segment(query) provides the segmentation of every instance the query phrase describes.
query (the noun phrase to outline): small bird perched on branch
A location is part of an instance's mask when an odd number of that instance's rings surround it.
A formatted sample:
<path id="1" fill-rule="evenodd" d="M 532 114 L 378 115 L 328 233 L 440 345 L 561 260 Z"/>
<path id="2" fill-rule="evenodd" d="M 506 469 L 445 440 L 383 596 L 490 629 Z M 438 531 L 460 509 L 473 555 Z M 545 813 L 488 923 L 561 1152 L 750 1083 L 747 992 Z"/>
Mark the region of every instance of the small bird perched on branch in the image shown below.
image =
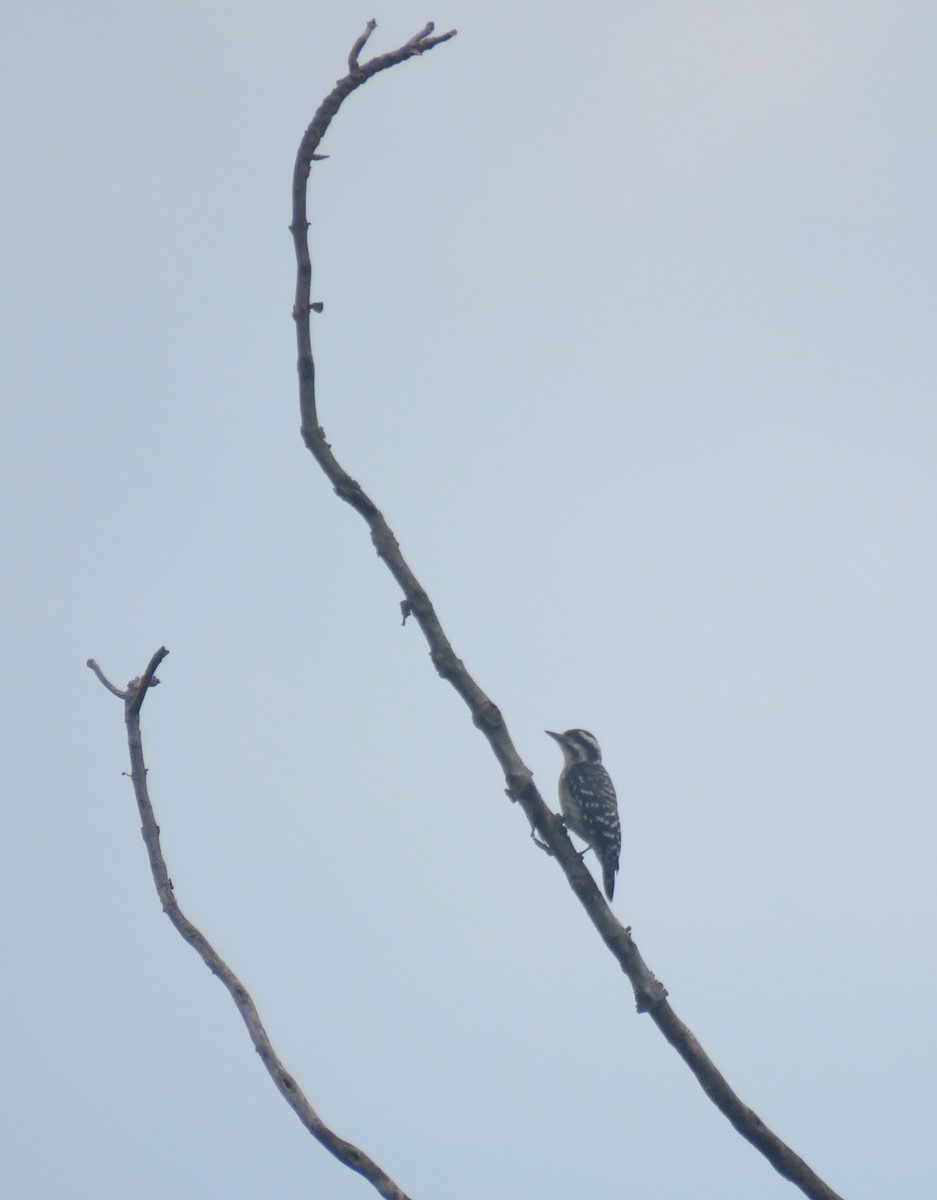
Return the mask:
<path id="1" fill-rule="evenodd" d="M 601 760 L 601 751 L 595 735 L 581 729 L 572 729 L 562 733 L 544 731 L 559 744 L 564 756 L 564 765 L 559 777 L 558 790 L 562 816 L 566 827 L 589 845 L 595 852 L 602 870 L 605 894 L 610 902 L 613 898 L 616 874 L 619 867 L 621 844 L 620 821 L 615 788 Z"/>

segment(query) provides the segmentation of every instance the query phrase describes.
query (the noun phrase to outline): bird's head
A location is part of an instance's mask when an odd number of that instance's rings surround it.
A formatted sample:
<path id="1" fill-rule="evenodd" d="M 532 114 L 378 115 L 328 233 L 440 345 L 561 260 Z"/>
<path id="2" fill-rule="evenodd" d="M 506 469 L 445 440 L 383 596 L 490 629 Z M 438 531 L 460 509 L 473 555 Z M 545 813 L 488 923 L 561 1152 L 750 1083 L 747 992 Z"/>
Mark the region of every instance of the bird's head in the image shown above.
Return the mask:
<path id="1" fill-rule="evenodd" d="M 585 762 L 601 762 L 601 750 L 597 740 L 594 735 L 584 729 L 571 729 L 562 733 L 546 730 L 545 732 L 558 743 L 563 753 L 566 763 Z"/>

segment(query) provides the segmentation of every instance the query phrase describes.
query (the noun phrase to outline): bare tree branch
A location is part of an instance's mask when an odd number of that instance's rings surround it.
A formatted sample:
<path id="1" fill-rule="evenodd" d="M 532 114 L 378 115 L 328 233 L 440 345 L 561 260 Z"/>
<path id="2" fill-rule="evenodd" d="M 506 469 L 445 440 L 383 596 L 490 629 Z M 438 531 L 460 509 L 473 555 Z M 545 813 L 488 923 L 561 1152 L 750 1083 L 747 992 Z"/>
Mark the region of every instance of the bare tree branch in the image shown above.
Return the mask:
<path id="1" fill-rule="evenodd" d="M 359 70 L 359 56 L 361 52 L 377 25 L 376 20 L 372 19 L 368 21 L 364 31 L 358 38 L 353 45 L 349 55 L 348 62 L 349 72 L 353 73 Z"/>
<path id="2" fill-rule="evenodd" d="M 123 692 L 110 682 L 93 659 L 86 663 L 109 692 L 123 699 L 131 766 L 131 778 L 141 820 L 142 832 L 156 889 L 163 909 L 183 939 L 191 945 L 228 990 L 247 1028 L 254 1046 L 278 1090 L 312 1136 L 345 1165 L 365 1178 L 385 1200 L 410 1200 L 409 1196 L 363 1151 L 331 1130 L 318 1114 L 278 1057 L 247 989 L 202 933 L 184 914 L 178 904 L 161 847 L 159 830 L 148 791 L 140 721 L 140 710 L 148 689 L 156 684 L 155 671 L 169 652 L 162 646 L 152 657 L 143 675 L 131 681 Z"/>
<path id="3" fill-rule="evenodd" d="M 104 687 L 121 700 L 126 698 L 126 692 L 119 689 L 106 678 L 101 669 L 94 659 L 90 659 L 85 663 L 95 674 Z"/>
<path id="4" fill-rule="evenodd" d="M 337 84 L 320 105 L 302 139 L 296 160 L 293 181 L 293 219 L 290 227 L 299 264 L 300 279 L 297 285 L 296 303 L 305 307 L 294 309 L 298 330 L 310 310 L 309 287 L 311 276 L 307 235 L 308 225 L 305 214 L 305 191 L 311 163 L 325 156 L 318 155 L 316 151 L 332 119 L 347 96 L 376 74 L 423 53 L 456 36 L 455 29 L 432 38 L 434 25 L 431 21 L 419 32 L 397 49 L 375 57 L 360 66 L 358 56 L 377 25 L 372 19 L 354 44 L 348 58 L 349 72 Z M 311 348 L 307 360 L 312 361 Z"/>
<path id="5" fill-rule="evenodd" d="M 546 806 L 510 736 L 501 712 L 475 681 L 453 650 L 427 593 L 405 561 L 396 538 L 378 507 L 337 461 L 319 423 L 315 392 L 315 369 L 311 345 L 310 314 L 311 278 L 306 195 L 308 176 L 321 140 L 345 98 L 374 74 L 453 36 L 453 32 L 431 39 L 432 23 L 398 49 L 358 66 L 357 57 L 374 27 L 371 21 L 349 57 L 350 71 L 323 101 L 300 142 L 293 175 L 293 205 L 291 225 L 297 264 L 294 316 L 297 338 L 302 439 L 341 499 L 359 512 L 369 526 L 373 545 L 404 593 L 401 609 L 405 621 L 412 613 L 424 634 L 435 670 L 463 697 L 474 722 L 486 738 L 504 773 L 507 795 L 522 806 L 536 841 L 555 857 L 587 915 L 631 982 L 639 1012 L 647 1012 L 690 1068 L 708 1096 L 744 1138 L 759 1150 L 781 1175 L 797 1185 L 812 1200 L 840 1200 L 836 1193 L 740 1100 L 667 1001 L 667 992 L 645 963 L 629 932 L 610 910 L 557 817 Z"/>

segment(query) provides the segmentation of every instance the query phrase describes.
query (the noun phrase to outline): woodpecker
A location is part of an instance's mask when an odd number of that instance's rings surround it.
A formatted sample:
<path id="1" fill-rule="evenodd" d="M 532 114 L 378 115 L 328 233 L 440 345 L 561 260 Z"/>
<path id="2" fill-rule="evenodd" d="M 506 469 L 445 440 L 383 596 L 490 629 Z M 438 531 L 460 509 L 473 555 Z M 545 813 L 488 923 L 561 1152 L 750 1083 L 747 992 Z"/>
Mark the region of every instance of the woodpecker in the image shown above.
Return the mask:
<path id="1" fill-rule="evenodd" d="M 620 822 L 615 788 L 601 760 L 601 751 L 595 736 L 583 729 L 572 729 L 562 733 L 544 731 L 559 744 L 564 756 L 564 765 L 559 777 L 558 789 L 562 817 L 567 828 L 587 843 L 595 852 L 602 870 L 605 893 L 610 902 L 613 898 L 616 873 L 619 867 L 621 840 Z"/>

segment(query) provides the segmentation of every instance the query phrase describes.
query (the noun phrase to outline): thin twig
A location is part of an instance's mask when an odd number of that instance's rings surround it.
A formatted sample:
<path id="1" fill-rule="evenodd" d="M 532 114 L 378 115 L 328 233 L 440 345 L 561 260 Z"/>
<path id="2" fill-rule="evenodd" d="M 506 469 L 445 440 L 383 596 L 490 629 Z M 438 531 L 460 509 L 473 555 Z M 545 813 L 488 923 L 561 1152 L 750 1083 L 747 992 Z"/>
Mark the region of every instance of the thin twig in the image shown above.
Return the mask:
<path id="1" fill-rule="evenodd" d="M 341 80 L 321 104 L 300 143 L 293 175 L 293 205 L 291 225 L 297 264 L 294 316 L 297 334 L 301 432 L 305 444 L 341 498 L 365 518 L 377 552 L 402 589 L 404 618 L 412 613 L 425 636 L 435 670 L 452 685 L 465 702 L 503 770 L 508 796 L 522 807 L 532 829 L 559 864 L 588 917 L 632 984 L 638 1012 L 646 1010 L 689 1067 L 709 1097 L 742 1135 L 762 1153 L 780 1174 L 797 1185 L 812 1200 L 840 1200 L 836 1193 L 738 1098 L 689 1030 L 668 1005 L 666 990 L 647 966 L 629 932 L 612 913 L 561 824 L 554 819 L 535 786 L 531 772 L 518 754 L 499 709 L 478 685 L 453 650 L 430 599 L 402 555 L 396 538 L 377 506 L 334 457 L 318 418 L 310 327 L 311 265 L 308 238 L 306 186 L 315 151 L 344 99 L 375 73 L 450 38 L 455 31 L 430 39 L 431 23 L 396 51 L 373 59 Z"/>
<path id="2" fill-rule="evenodd" d="M 385 1200 L 410 1200 L 409 1196 L 360 1148 L 336 1134 L 321 1118 L 276 1053 L 248 990 L 203 934 L 183 913 L 175 897 L 172 883 L 161 848 L 160 833 L 148 791 L 140 721 L 140 710 L 148 690 L 155 682 L 155 671 L 169 652 L 162 646 L 152 657 L 143 675 L 129 683 L 124 693 L 111 683 L 92 659 L 87 664 L 110 692 L 123 698 L 131 766 L 131 778 L 141 820 L 142 834 L 158 896 L 164 911 L 184 940 L 194 948 L 208 967 L 222 982 L 229 992 L 246 1025 L 253 1044 L 278 1090 L 310 1133 L 341 1162 L 367 1179 Z"/>
<path id="3" fill-rule="evenodd" d="M 126 697 L 126 692 L 121 690 L 108 680 L 99 666 L 94 659 L 89 659 L 86 664 L 94 673 L 105 688 L 118 698 L 123 699 Z"/>
<path id="4" fill-rule="evenodd" d="M 435 27 L 433 22 L 428 22 L 420 32 L 407 40 L 406 45 L 409 46 L 419 47 L 419 43 L 425 41 L 433 31 Z M 422 46 L 418 49 L 422 52 Z"/>
<path id="5" fill-rule="evenodd" d="M 365 31 L 358 37 L 353 45 L 349 55 L 348 62 L 349 72 L 354 72 L 359 70 L 359 56 L 366 43 L 373 32 L 377 25 L 376 20 L 372 19 L 368 21 Z"/>

